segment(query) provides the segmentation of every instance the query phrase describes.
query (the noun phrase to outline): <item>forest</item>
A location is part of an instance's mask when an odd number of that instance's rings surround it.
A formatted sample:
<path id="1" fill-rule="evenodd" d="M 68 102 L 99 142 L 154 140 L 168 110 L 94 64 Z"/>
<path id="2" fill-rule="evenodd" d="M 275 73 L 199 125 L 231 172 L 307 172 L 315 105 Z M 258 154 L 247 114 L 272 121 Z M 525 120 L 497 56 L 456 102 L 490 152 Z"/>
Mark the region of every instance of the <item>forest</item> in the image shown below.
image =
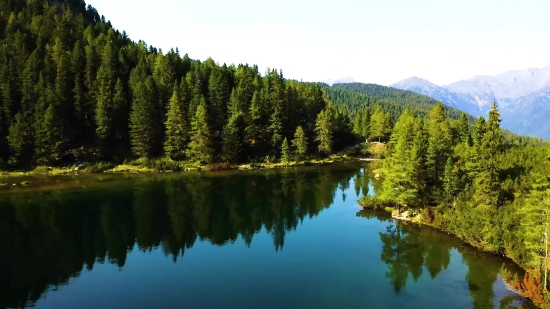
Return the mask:
<path id="1" fill-rule="evenodd" d="M 217 162 L 239 163 L 260 160 L 298 160 L 313 156 L 326 156 L 368 139 L 387 143 L 382 173 L 384 179 L 383 194 L 375 199 L 364 198 L 362 204 L 390 204 L 419 210 L 428 223 L 454 234 L 482 249 L 510 257 L 538 278 L 535 299 L 547 288 L 548 232 L 550 225 L 550 166 L 547 143 L 539 139 L 520 136 L 501 129 L 499 115 L 495 105 L 487 118 L 475 118 L 423 97 L 367 85 L 329 86 L 285 79 L 281 70 L 269 69 L 262 75 L 256 65 L 220 65 L 212 59 L 201 61 L 182 56 L 177 48 L 166 52 L 140 41 L 134 42 L 123 32 L 118 31 L 92 7 L 79 0 L 50 1 L 44 0 L 0 0 L 0 169 L 62 164 L 79 160 L 119 162 L 140 158 L 167 158 L 174 161 Z M 540 304 L 550 303 L 541 296 L 538 300 Z"/>
<path id="2" fill-rule="evenodd" d="M 509 257 L 530 272 L 532 280 L 525 283 L 524 289 L 542 306 L 548 305 L 548 232 L 550 225 L 550 151 L 547 143 L 522 144 L 505 142 L 500 125 L 500 114 L 494 103 L 487 119 L 479 117 L 473 129 L 464 113 L 457 122 L 448 118 L 442 104 L 433 107 L 426 118 L 415 116 L 407 110 L 400 115 L 389 135 L 385 160 L 382 167 L 383 187 L 380 194 L 375 197 L 362 197 L 359 202 L 364 206 L 377 208 L 383 206 L 416 212 L 423 222 L 458 236 L 470 244 L 483 250 Z"/>
<path id="3" fill-rule="evenodd" d="M 262 75 L 255 64 L 221 65 L 210 59 L 203 61 L 190 59 L 187 54 L 181 56 L 177 48 L 165 52 L 141 41 L 134 42 L 123 32 L 119 32 L 92 7 L 79 0 L 67 0 L 53 3 L 43 0 L 16 1 L 1 0 L 0 8 L 0 169 L 23 169 L 41 165 L 65 165 L 80 161 L 121 163 L 127 160 L 167 158 L 172 161 L 200 162 L 207 165 L 216 162 L 238 163 L 242 162 L 303 160 L 310 157 L 322 157 L 342 150 L 372 135 L 381 141 L 388 138 L 390 128 L 405 107 L 422 116 L 435 102 L 424 97 L 381 86 L 372 91 L 373 97 L 347 90 L 314 83 L 305 83 L 285 79 L 281 70 L 269 69 Z M 522 141 L 527 138 L 511 134 L 509 139 Z M 456 119 L 459 115 L 457 110 L 447 108 Z M 374 124 L 370 124 L 371 113 Z M 372 126 L 372 133 L 366 130 Z"/>

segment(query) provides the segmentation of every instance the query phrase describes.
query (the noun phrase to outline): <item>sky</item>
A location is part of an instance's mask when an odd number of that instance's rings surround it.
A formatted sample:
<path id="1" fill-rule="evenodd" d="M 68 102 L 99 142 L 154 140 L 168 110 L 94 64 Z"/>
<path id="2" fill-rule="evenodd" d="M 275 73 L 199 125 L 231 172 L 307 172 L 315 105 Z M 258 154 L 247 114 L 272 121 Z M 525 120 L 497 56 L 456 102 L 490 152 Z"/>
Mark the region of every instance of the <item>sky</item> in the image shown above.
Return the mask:
<path id="1" fill-rule="evenodd" d="M 359 82 L 389 85 L 409 77 L 418 76 L 439 85 L 444 85 L 477 75 L 495 75 L 512 69 L 539 68 L 550 64 L 550 23 L 548 19 L 550 0 L 315 0 L 101 0 L 87 0 L 119 31 L 125 31 L 133 41 L 142 40 L 165 51 L 178 46 L 181 55 L 187 53 L 191 59 L 205 60 L 210 57 L 220 64 L 257 64 L 262 73 L 268 68 L 282 69 L 285 78 L 307 81 L 314 81 L 350 77 Z"/>

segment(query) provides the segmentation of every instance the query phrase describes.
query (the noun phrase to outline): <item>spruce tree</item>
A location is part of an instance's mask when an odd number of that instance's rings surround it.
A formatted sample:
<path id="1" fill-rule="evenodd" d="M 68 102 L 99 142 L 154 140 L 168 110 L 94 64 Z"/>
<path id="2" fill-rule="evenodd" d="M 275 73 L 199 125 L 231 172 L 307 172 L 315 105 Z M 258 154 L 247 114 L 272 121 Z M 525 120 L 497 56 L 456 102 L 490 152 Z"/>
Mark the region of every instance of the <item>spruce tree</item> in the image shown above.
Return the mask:
<path id="1" fill-rule="evenodd" d="M 501 183 L 499 173 L 499 166 L 498 157 L 502 151 L 502 138 L 500 124 L 500 116 L 495 101 L 489 113 L 489 118 L 486 127 L 486 131 L 481 139 L 481 144 L 479 148 L 479 164 L 478 168 L 479 172 L 475 175 L 474 184 L 475 192 L 474 199 L 478 206 L 491 207 L 499 206 L 502 202 L 501 189 Z"/>
<path id="2" fill-rule="evenodd" d="M 459 128 L 460 141 L 464 143 L 469 146 L 473 145 L 472 144 L 472 140 L 470 130 L 470 126 L 467 117 L 465 113 L 461 113 L 461 115 L 459 119 Z"/>
<path id="3" fill-rule="evenodd" d="M 410 129 L 415 127 L 415 118 L 406 110 L 401 115 L 396 123 L 391 138 L 390 143 L 394 145 L 394 149 L 390 157 L 384 162 L 385 177 L 383 187 L 382 199 L 395 202 L 400 206 L 405 205 L 414 205 L 418 203 L 419 190 L 415 165 L 419 159 L 414 151 L 414 141 L 416 137 L 415 131 Z"/>
<path id="4" fill-rule="evenodd" d="M 439 185 L 441 183 L 446 162 L 451 153 L 452 139 L 449 123 L 442 104 L 438 103 L 431 110 L 428 115 L 426 124 L 428 136 L 427 163 L 427 170 L 430 183 L 434 185 Z"/>
<path id="5" fill-rule="evenodd" d="M 223 134 L 222 157 L 226 162 L 237 163 L 241 161 L 244 149 L 244 143 L 243 138 L 245 129 L 244 114 L 237 110 L 233 112 L 227 124 L 224 129 Z"/>
<path id="6" fill-rule="evenodd" d="M 39 131 L 37 133 L 37 157 L 39 163 L 54 163 L 61 155 L 64 147 L 61 136 L 62 134 L 61 130 L 62 126 L 60 122 L 60 116 L 57 112 L 56 107 L 51 103 L 46 110 L 44 115 L 42 118 Z"/>
<path id="7" fill-rule="evenodd" d="M 453 196 L 458 192 L 459 186 L 459 180 L 457 174 L 455 173 L 454 166 L 455 166 L 451 157 L 450 156 L 447 160 L 444 171 L 443 184 L 444 189 L 446 193 Z"/>
<path id="8" fill-rule="evenodd" d="M 282 152 L 281 161 L 284 163 L 289 163 L 291 160 L 291 151 L 288 143 L 287 138 L 284 138 L 281 148 L 281 154 Z"/>
<path id="9" fill-rule="evenodd" d="M 144 82 L 138 84 L 134 92 L 134 96 L 132 104 L 132 110 L 130 116 L 130 136 L 132 144 L 132 150 L 134 154 L 140 157 L 151 158 L 157 156 L 162 148 L 163 125 L 159 120 L 159 99 L 156 85 L 152 75 Z"/>
<path id="10" fill-rule="evenodd" d="M 297 159 L 300 160 L 304 159 L 304 158 L 307 153 L 308 146 L 307 137 L 304 131 L 301 126 L 298 126 L 294 135 L 294 139 L 291 141 L 292 145 L 294 148 Z"/>
<path id="11" fill-rule="evenodd" d="M 191 137 L 187 153 L 191 159 L 205 163 L 213 163 L 214 150 L 212 144 L 212 136 L 208 122 L 209 119 L 204 99 L 203 97 L 196 110 L 195 116 L 193 117 Z"/>
<path id="12" fill-rule="evenodd" d="M 319 143 L 318 147 L 319 153 L 324 153 L 326 156 L 332 152 L 333 126 L 331 114 L 328 109 L 320 112 L 318 115 L 315 127 L 315 131 L 317 135 L 315 140 Z"/>
<path id="13" fill-rule="evenodd" d="M 167 118 L 165 125 L 166 129 L 164 148 L 165 154 L 171 158 L 176 160 L 185 158 L 185 152 L 187 148 L 189 140 L 190 127 L 188 122 L 187 109 L 182 97 L 180 87 L 178 86 L 174 86 L 173 93 L 169 103 L 168 110 L 166 118 Z"/>
<path id="14" fill-rule="evenodd" d="M 271 141 L 272 153 L 277 157 L 279 153 L 280 146 L 283 139 L 282 111 L 278 108 L 276 108 L 270 118 L 270 122 L 269 129 L 271 133 Z"/>
<path id="15" fill-rule="evenodd" d="M 15 120 L 12 124 L 9 129 L 9 139 L 10 153 L 11 157 L 10 160 L 14 164 L 19 165 L 25 162 L 29 159 L 31 154 L 30 152 L 31 144 L 30 135 L 30 131 L 28 125 L 23 118 L 20 112 L 15 115 Z"/>
<path id="16" fill-rule="evenodd" d="M 548 281 L 548 266 L 550 219 L 550 181 L 547 175 L 537 170 L 533 175 L 534 180 L 532 185 L 522 204 L 519 213 L 519 218 L 523 228 L 522 231 L 525 247 L 529 250 L 530 256 L 527 257 L 527 263 L 531 268 L 540 270 L 543 275 L 542 283 L 545 290 L 547 289 Z M 545 164 L 547 170 L 550 163 L 547 158 Z"/>
<path id="17" fill-rule="evenodd" d="M 249 119 L 245 134 L 246 134 L 246 137 L 253 150 L 255 146 L 261 138 L 261 127 L 262 115 L 260 109 L 260 93 L 256 90 L 253 95 L 252 102 L 249 109 Z"/>

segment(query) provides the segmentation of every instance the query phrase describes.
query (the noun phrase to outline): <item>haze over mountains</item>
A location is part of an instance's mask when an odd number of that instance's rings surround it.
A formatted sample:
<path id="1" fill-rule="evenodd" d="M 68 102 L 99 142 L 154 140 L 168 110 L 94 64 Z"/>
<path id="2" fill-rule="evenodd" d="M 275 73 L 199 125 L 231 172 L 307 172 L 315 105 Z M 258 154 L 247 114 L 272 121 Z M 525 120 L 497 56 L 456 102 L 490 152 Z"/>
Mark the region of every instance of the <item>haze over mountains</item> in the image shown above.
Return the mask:
<path id="1" fill-rule="evenodd" d="M 486 115 L 493 101 L 497 101 L 502 117 L 502 126 L 506 129 L 519 134 L 529 135 L 549 139 L 550 133 L 550 65 L 540 68 L 531 68 L 520 70 L 512 70 L 495 76 L 481 75 L 447 85 L 440 86 L 418 77 L 414 77 L 401 81 L 390 86 L 399 89 L 411 91 L 429 96 L 446 104 L 476 116 Z"/>

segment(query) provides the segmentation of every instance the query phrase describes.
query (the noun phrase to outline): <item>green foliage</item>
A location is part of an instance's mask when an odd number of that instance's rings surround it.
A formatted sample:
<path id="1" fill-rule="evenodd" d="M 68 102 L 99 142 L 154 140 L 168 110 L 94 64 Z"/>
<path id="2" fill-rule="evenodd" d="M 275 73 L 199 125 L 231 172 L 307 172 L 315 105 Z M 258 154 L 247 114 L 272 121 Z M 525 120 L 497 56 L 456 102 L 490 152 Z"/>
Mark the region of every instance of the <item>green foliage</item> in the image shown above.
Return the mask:
<path id="1" fill-rule="evenodd" d="M 232 163 L 237 163 L 243 160 L 242 156 L 244 152 L 245 143 L 244 142 L 244 137 L 245 125 L 244 114 L 238 111 L 232 113 L 228 123 L 224 129 L 223 134 L 223 142 L 222 157 L 224 161 Z"/>
<path id="2" fill-rule="evenodd" d="M 300 160 L 304 159 L 305 155 L 307 154 L 308 144 L 307 138 L 304 131 L 301 126 L 298 126 L 294 135 L 294 139 L 291 141 L 292 145 L 294 148 L 295 154 L 298 160 Z"/>
<path id="3" fill-rule="evenodd" d="M 287 140 L 286 137 L 283 141 L 281 148 L 281 152 L 282 156 L 281 155 L 281 160 L 283 163 L 287 163 L 291 161 L 291 151 Z"/>
<path id="4" fill-rule="evenodd" d="M 317 134 L 315 141 L 319 142 L 318 149 L 320 153 L 328 154 L 332 152 L 332 136 L 333 132 L 332 127 L 332 117 L 330 110 L 323 110 L 318 115 L 315 127 L 315 131 Z"/>
<path id="5" fill-rule="evenodd" d="M 130 135 L 132 143 L 132 149 L 135 155 L 140 157 L 151 158 L 157 156 L 161 151 L 162 147 L 163 133 L 164 129 L 162 124 L 157 120 L 162 116 L 158 95 L 158 89 L 153 78 L 150 77 L 143 83 L 138 84 L 134 92 L 134 97 L 132 105 L 132 111 L 130 115 Z"/>
<path id="6" fill-rule="evenodd" d="M 188 107 L 185 103 L 179 86 L 174 86 L 173 93 L 169 103 L 165 126 L 166 128 L 166 139 L 164 145 L 164 150 L 166 155 L 173 159 L 181 159 L 185 157 L 185 153 L 189 140 L 189 132 L 190 128 L 187 115 Z M 186 87 L 185 83 L 182 87 Z"/>
<path id="7" fill-rule="evenodd" d="M 206 109 L 206 104 L 203 98 L 197 108 L 192 124 L 192 130 L 190 142 L 188 148 L 188 155 L 191 159 L 205 163 L 211 163 L 213 160 L 214 150 L 212 144 L 212 136 L 208 122 L 208 115 Z"/>

